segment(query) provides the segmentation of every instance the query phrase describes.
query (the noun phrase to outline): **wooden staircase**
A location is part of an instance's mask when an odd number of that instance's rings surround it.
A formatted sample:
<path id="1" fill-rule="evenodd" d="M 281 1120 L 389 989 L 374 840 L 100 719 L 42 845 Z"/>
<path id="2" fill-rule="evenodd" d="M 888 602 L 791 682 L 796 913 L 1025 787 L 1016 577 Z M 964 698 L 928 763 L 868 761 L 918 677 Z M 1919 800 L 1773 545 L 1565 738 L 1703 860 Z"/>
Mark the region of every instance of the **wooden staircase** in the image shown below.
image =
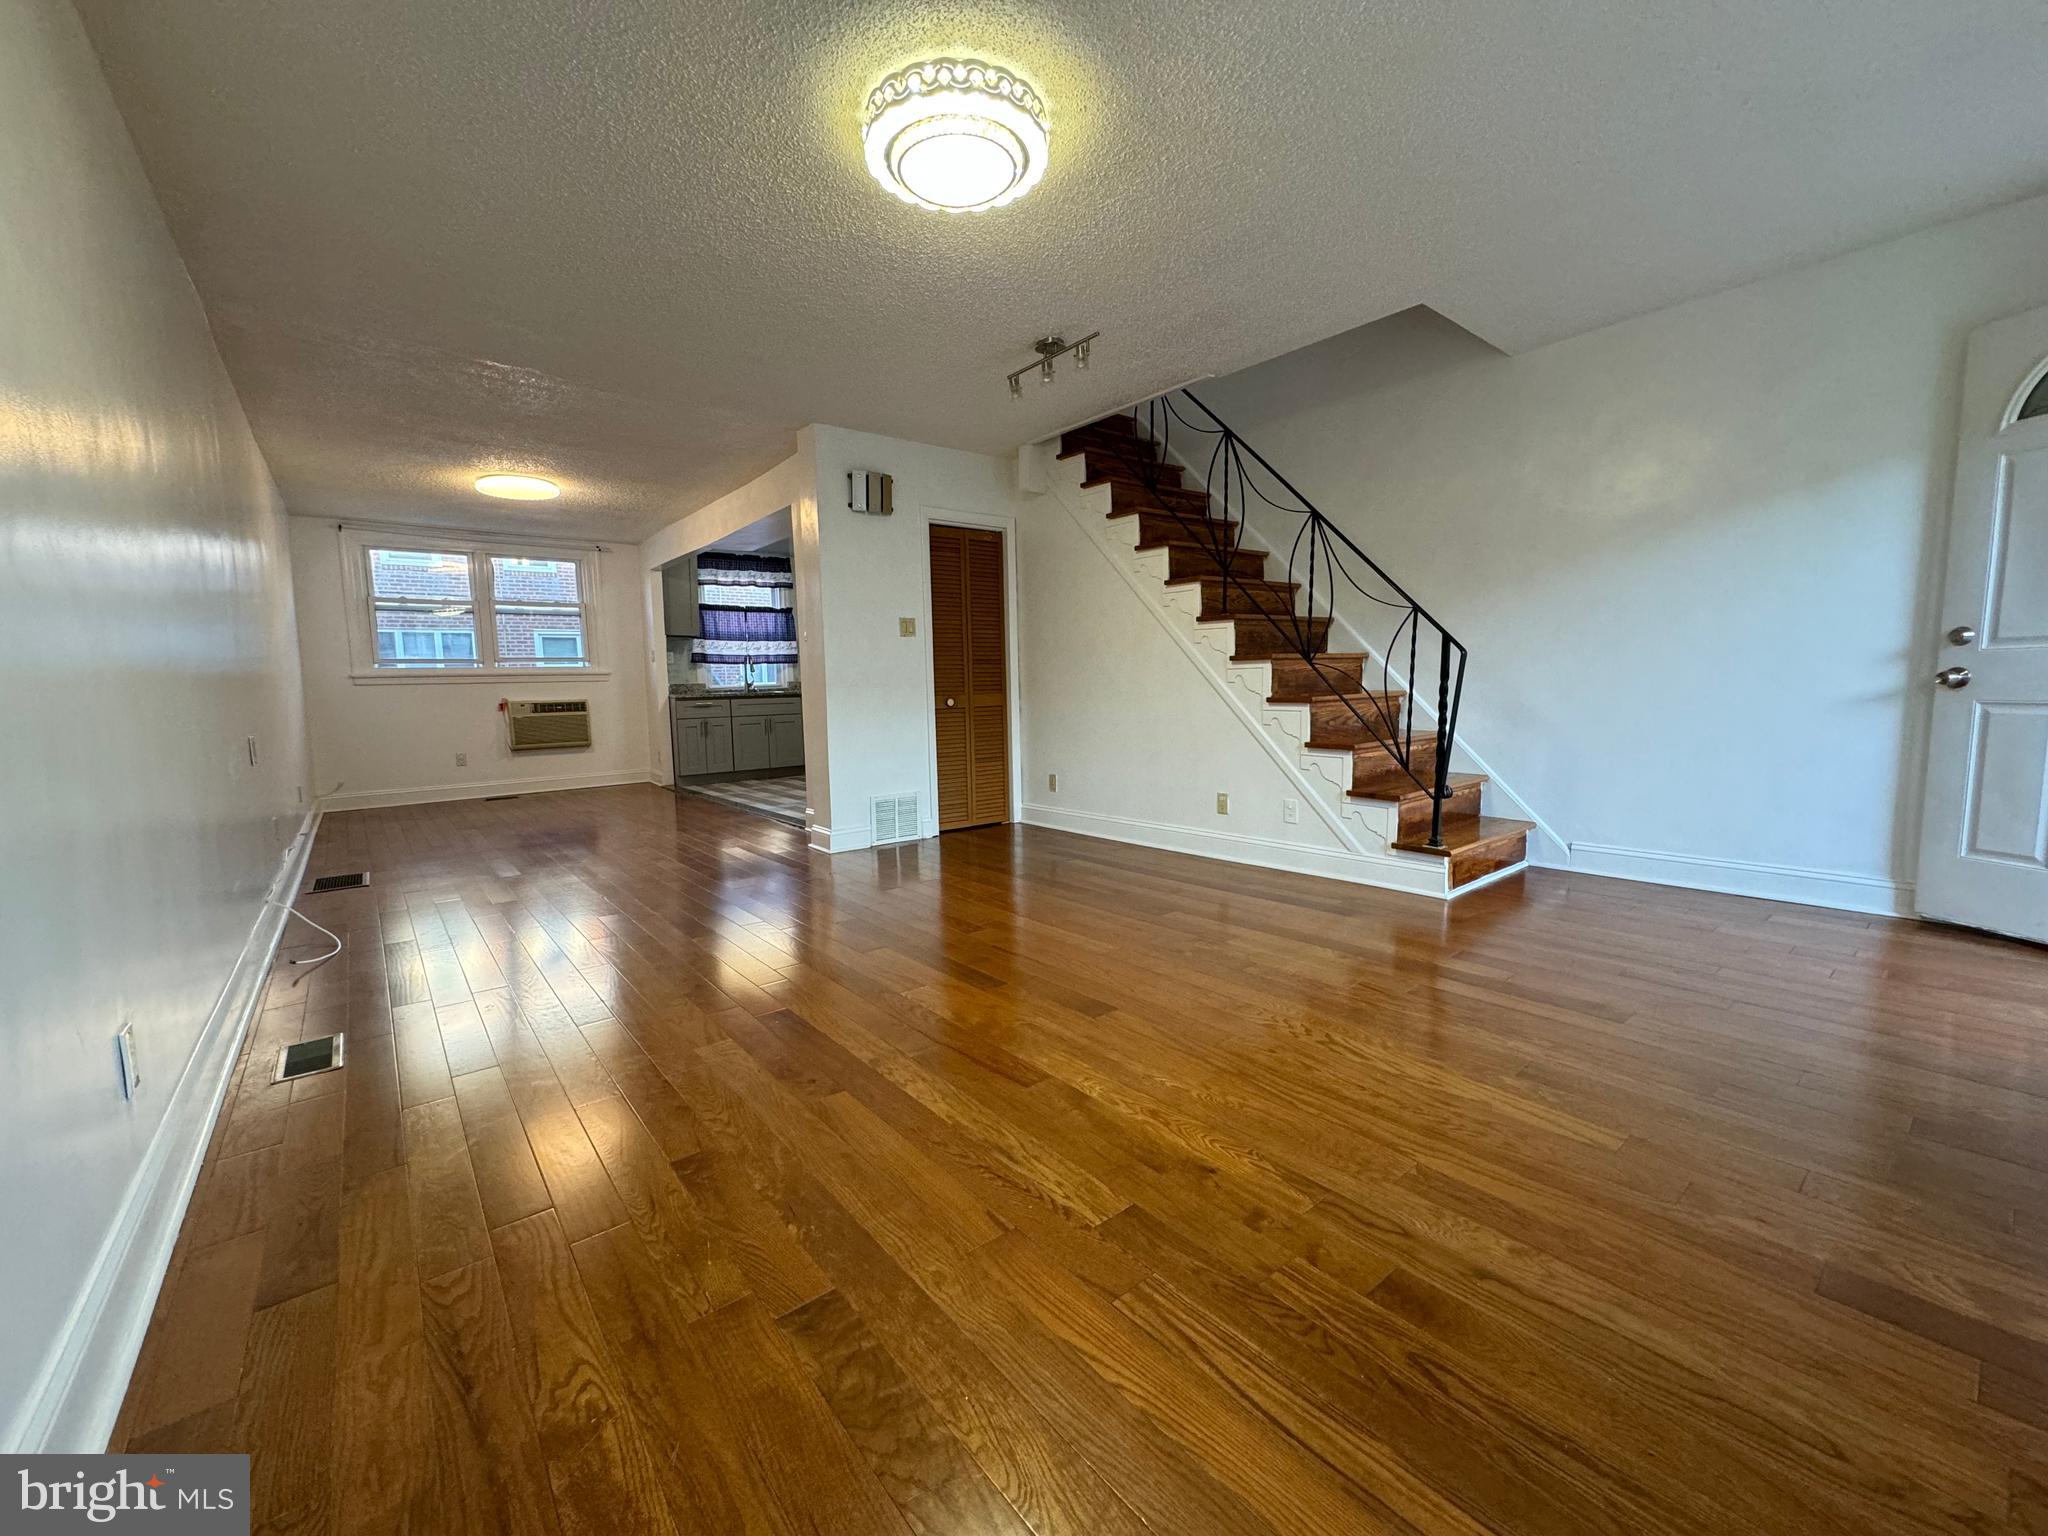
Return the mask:
<path id="1" fill-rule="evenodd" d="M 1416 739 L 1405 767 L 1380 739 L 1393 740 L 1406 695 L 1368 688 L 1368 656 L 1329 650 L 1330 620 L 1302 615 L 1298 584 L 1271 576 L 1266 552 L 1236 547 L 1237 524 L 1214 518 L 1207 490 L 1182 484 L 1182 467 L 1159 459 L 1128 416 L 1116 415 L 1062 435 L 1058 458 L 1083 460 L 1082 488 L 1108 487 L 1111 520 L 1136 519 L 1137 551 L 1165 551 L 1168 588 L 1200 588 L 1201 618 L 1235 625 L 1235 661 L 1268 661 L 1273 678 L 1269 703 L 1305 705 L 1310 709 L 1309 748 L 1352 752 L 1349 798 L 1395 806 L 1397 832 L 1391 846 L 1398 851 L 1445 858 L 1451 889 L 1524 862 L 1531 823 L 1481 814 L 1485 775 L 1453 772 L 1443 810 L 1441 847 L 1429 846 L 1436 753 L 1434 734 Z M 1234 579 L 1227 588 L 1220 561 L 1227 557 Z"/>

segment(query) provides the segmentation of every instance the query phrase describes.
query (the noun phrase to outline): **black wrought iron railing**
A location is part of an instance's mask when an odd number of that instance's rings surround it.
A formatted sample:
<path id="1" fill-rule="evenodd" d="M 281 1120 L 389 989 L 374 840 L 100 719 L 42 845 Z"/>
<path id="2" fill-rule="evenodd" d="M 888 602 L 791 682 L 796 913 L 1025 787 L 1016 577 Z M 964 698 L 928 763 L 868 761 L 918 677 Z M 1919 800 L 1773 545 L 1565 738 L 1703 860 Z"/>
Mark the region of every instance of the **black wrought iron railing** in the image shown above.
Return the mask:
<path id="1" fill-rule="evenodd" d="M 1157 512 L 1172 516 L 1215 560 L 1225 616 L 1263 619 L 1316 679 L 1432 800 L 1429 846 L 1443 847 L 1442 826 L 1468 650 L 1361 548 L 1210 409 L 1187 390 L 1174 390 L 1130 409 L 1135 434 L 1129 449 L 1114 449 L 1149 494 Z M 1245 577 L 1236 558 L 1255 509 L 1270 527 L 1280 517 L 1300 520 L 1271 552 L 1286 542 L 1286 583 L 1299 584 L 1299 600 L 1274 613 L 1267 576 Z M 1347 622 L 1367 646 L 1357 677 L 1327 661 L 1327 637 L 1335 630 L 1338 594 L 1347 594 Z M 1207 489 L 1208 517 L 1164 487 L 1159 468 L 1176 462 L 1200 475 Z M 1421 722 L 1422 755 L 1417 752 L 1417 695 L 1429 666 L 1435 667 L 1435 714 Z M 1384 645 L 1372 638 L 1392 620 Z M 1359 621 L 1377 609 L 1379 623 Z M 1268 595 L 1263 604 L 1251 581 Z M 1406 673 L 1395 670 L 1405 653 Z M 1376 669 L 1379 687 L 1369 686 Z"/>

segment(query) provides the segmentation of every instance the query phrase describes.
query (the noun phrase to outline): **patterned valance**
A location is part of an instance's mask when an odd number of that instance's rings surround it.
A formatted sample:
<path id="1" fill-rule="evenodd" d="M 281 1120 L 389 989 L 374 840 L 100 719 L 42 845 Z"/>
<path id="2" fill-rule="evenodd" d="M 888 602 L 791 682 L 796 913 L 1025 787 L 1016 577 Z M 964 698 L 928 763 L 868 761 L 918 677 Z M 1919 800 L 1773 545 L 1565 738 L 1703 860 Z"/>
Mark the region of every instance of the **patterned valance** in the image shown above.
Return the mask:
<path id="1" fill-rule="evenodd" d="M 717 551 L 705 551 L 696 557 L 697 580 L 701 585 L 728 586 L 787 587 L 794 586 L 791 557 Z"/>

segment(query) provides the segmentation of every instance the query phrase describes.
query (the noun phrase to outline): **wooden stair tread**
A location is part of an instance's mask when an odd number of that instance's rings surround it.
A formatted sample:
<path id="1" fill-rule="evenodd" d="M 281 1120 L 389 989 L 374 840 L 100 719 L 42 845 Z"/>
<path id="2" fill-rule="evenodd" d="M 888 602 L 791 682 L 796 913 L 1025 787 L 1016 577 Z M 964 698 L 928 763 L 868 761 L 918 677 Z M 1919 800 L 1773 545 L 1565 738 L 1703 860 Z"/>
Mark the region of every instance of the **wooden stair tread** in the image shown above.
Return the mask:
<path id="1" fill-rule="evenodd" d="M 1368 659 L 1365 653 L 1320 652 L 1316 659 L 1325 669 L 1335 673 L 1349 673 L 1362 669 Z M 1337 691 L 1327 686 L 1317 686 L 1311 689 L 1268 694 L 1268 703 L 1312 704 L 1320 700 L 1337 698 Z M 1377 690 L 1367 689 L 1343 689 L 1343 696 L 1355 699 L 1365 697 Z M 1271 657 L 1253 657 L 1248 660 L 1276 660 Z M 1395 697 L 1392 692 L 1385 697 Z"/>
<path id="2" fill-rule="evenodd" d="M 1141 507 L 1131 506 L 1114 509 L 1104 515 L 1110 520 L 1148 516 L 1170 519 L 1177 529 L 1191 529 L 1205 525 L 1219 529 L 1234 530 L 1238 525 L 1236 521 L 1210 518 L 1191 511 L 1179 512 L 1163 507 Z"/>
<path id="3" fill-rule="evenodd" d="M 1274 591 L 1299 591 L 1301 583 L 1251 576 L 1239 573 L 1230 580 L 1231 588 L 1256 588 Z M 1213 575 L 1167 577 L 1162 584 L 1171 588 L 1194 586 L 1222 585 L 1225 577 L 1219 572 Z"/>
<path id="4" fill-rule="evenodd" d="M 1442 829 L 1444 845 L 1441 849 L 1428 846 L 1427 837 L 1397 839 L 1393 845 L 1396 849 L 1447 856 L 1486 849 L 1522 838 L 1534 827 L 1534 823 L 1510 818 L 1481 816 L 1446 819 Z"/>
<path id="5" fill-rule="evenodd" d="M 1349 798 L 1386 802 L 1409 803 L 1431 799 L 1431 789 L 1416 785 L 1412 780 L 1405 780 L 1405 787 L 1394 784 L 1363 791 L 1355 790 L 1347 792 Z M 1486 775 L 1453 773 L 1448 780 L 1448 791 L 1454 795 L 1464 789 L 1483 785 L 1488 782 Z M 1352 748 L 1347 745 L 1335 749 L 1348 751 Z"/>

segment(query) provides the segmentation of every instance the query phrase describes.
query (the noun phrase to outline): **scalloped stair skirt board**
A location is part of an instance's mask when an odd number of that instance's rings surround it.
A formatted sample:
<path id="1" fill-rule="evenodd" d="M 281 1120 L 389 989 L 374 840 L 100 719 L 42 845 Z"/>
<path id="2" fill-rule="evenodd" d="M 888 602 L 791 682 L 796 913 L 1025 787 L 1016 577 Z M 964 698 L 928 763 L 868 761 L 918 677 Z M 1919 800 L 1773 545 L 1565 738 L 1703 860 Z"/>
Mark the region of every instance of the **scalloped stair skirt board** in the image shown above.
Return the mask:
<path id="1" fill-rule="evenodd" d="M 1206 539 L 1219 538 L 1227 549 L 1235 525 L 1211 519 L 1208 494 L 1198 485 L 1183 485 L 1184 467 L 1161 461 L 1121 414 L 1063 434 L 1048 473 L 1053 487 L 1112 558 L 1120 558 L 1190 649 L 1209 666 L 1250 726 L 1264 731 L 1269 748 L 1358 857 L 1345 878 L 1392 888 L 1447 895 L 1517 870 L 1526 863 L 1529 822 L 1484 814 L 1488 779 L 1480 773 L 1452 773 L 1443 821 L 1444 849 L 1428 848 L 1431 799 L 1352 712 L 1397 719 L 1405 695 L 1366 688 L 1375 661 L 1363 654 L 1331 651 L 1328 619 L 1316 620 L 1307 630 L 1321 675 L 1344 680 L 1342 698 L 1305 663 L 1272 615 L 1299 615 L 1297 588 L 1269 570 L 1267 553 L 1246 546 L 1236 551 L 1230 613 L 1223 608 L 1224 580 Z M 1414 769 L 1425 781 L 1434 773 L 1434 741 L 1421 742 L 1419 710 Z M 1134 466 L 1151 460 L 1157 487 L 1148 488 Z M 1264 613 L 1244 611 L 1247 598 Z"/>

